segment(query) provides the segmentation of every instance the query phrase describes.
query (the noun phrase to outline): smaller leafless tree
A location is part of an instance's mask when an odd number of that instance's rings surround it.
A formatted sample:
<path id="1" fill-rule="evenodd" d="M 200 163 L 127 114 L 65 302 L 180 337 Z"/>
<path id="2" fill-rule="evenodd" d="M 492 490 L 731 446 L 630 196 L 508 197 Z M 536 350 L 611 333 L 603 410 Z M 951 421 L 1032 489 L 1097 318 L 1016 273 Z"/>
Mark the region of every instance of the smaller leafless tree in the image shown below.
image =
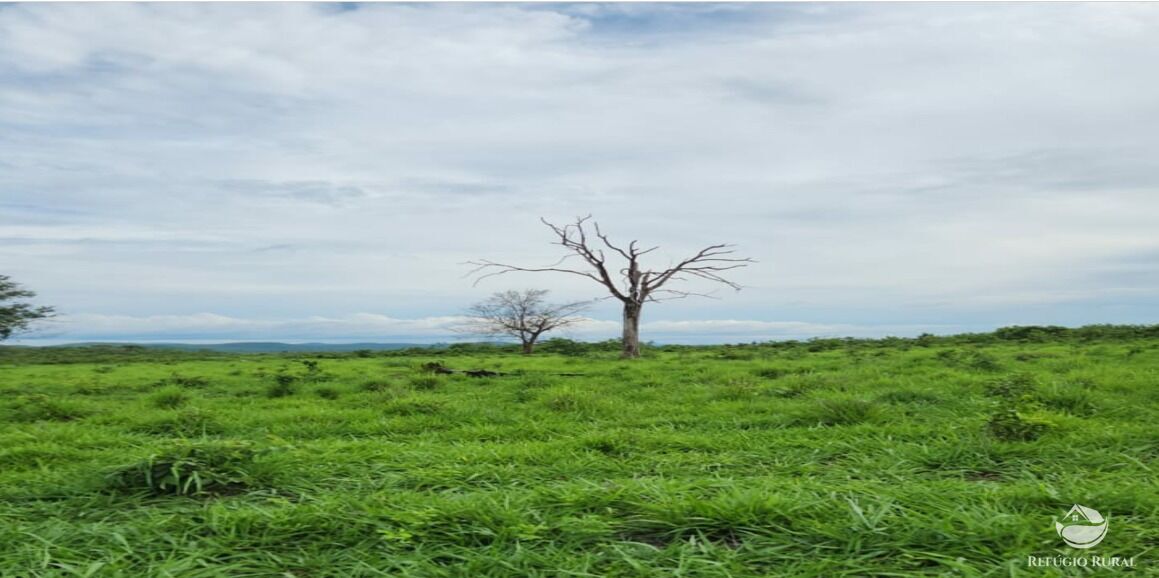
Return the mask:
<path id="1" fill-rule="evenodd" d="M 512 290 L 495 293 L 487 299 L 470 307 L 468 311 L 468 321 L 458 329 L 462 332 L 477 335 L 514 337 L 521 342 L 523 354 L 531 354 L 537 341 L 541 335 L 554 329 L 574 324 L 582 320 L 578 315 L 589 307 L 591 303 L 586 301 L 561 304 L 549 304 L 546 299 L 548 291 L 540 289 L 529 289 L 521 291 Z"/>

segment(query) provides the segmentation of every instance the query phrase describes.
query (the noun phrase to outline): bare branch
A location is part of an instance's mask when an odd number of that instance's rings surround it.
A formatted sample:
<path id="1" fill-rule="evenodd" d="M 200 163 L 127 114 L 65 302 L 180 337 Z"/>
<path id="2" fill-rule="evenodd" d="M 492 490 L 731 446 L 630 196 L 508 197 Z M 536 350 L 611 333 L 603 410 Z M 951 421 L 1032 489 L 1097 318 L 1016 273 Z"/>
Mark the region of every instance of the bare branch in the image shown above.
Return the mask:
<path id="1" fill-rule="evenodd" d="M 705 248 L 671 268 L 657 272 L 649 272 L 654 276 L 644 288 L 645 293 L 652 293 L 658 290 L 679 273 L 685 273 L 715 282 L 724 284 L 738 291 L 742 286 L 719 275 L 720 272 L 744 267 L 756 261 L 750 258 L 736 258 L 727 256 L 735 253 L 731 245 L 717 244 Z"/>
<path id="2" fill-rule="evenodd" d="M 721 299 L 712 292 L 705 293 L 667 289 L 662 289 L 652 292 L 647 296 L 647 300 L 653 302 L 659 302 L 672 300 L 683 299 L 690 297 L 702 297 L 717 300 Z M 665 296 L 661 297 L 657 297 L 658 294 Z"/>
<path id="3" fill-rule="evenodd" d="M 480 281 L 487 278 L 512 272 L 557 272 L 578 275 L 594 280 L 602 285 L 617 298 L 623 300 L 628 298 L 617 286 L 605 265 L 605 257 L 602 251 L 594 250 L 589 246 L 585 224 L 592 216 L 578 217 L 574 223 L 560 226 L 541 218 L 541 222 L 555 233 L 557 239 L 554 243 L 567 249 L 573 254 L 563 257 L 565 259 L 573 255 L 581 258 L 595 271 L 583 271 L 553 266 L 545 267 L 522 267 L 486 260 L 472 261 L 465 263 L 476 267 L 467 276 L 477 275 L 473 285 L 477 286 Z"/>
<path id="4" fill-rule="evenodd" d="M 614 245 L 610 242 L 608 238 L 600 229 L 598 223 L 593 223 L 593 226 L 599 239 L 609 248 L 615 251 L 629 261 L 633 261 L 633 255 Z M 636 241 L 632 241 L 629 247 L 633 247 Z"/>
<path id="5" fill-rule="evenodd" d="M 463 264 L 475 266 L 475 269 L 467 273 L 466 276 L 472 276 L 484 271 L 491 271 L 477 277 L 472 286 L 477 286 L 479 282 L 484 279 L 512 272 L 559 272 L 573 274 L 587 277 L 603 284 L 601 280 L 590 273 L 576 270 L 552 267 L 536 268 L 525 268 L 484 260 L 478 261 L 468 261 Z"/>
<path id="6" fill-rule="evenodd" d="M 740 290 L 741 285 L 727 278 L 727 272 L 747 266 L 755 261 L 749 258 L 736 257 L 732 245 L 722 244 L 709 245 L 691 256 L 665 269 L 656 270 L 642 268 L 639 257 L 657 250 L 657 246 L 641 249 L 637 240 L 633 240 L 625 246 L 614 243 L 588 215 L 562 226 L 540 219 L 555 235 L 555 244 L 567 249 L 567 254 L 552 265 L 545 267 L 523 267 L 485 260 L 468 262 L 476 267 L 468 275 L 476 276 L 475 284 L 486 278 L 513 272 L 557 272 L 582 276 L 600 283 L 608 292 L 607 298 L 615 298 L 624 303 L 624 357 L 639 357 L 638 330 L 641 309 L 644 303 L 697 296 L 715 298 L 711 294 L 671 289 L 668 283 L 700 279 Z M 571 263 L 575 268 L 561 266 L 567 259 L 580 257 L 587 266 Z M 624 261 L 609 265 L 606 259 L 609 255 L 614 258 L 618 255 Z M 597 240 L 589 241 L 587 228 L 589 221 Z M 559 327 L 549 323 L 541 327 Z"/>

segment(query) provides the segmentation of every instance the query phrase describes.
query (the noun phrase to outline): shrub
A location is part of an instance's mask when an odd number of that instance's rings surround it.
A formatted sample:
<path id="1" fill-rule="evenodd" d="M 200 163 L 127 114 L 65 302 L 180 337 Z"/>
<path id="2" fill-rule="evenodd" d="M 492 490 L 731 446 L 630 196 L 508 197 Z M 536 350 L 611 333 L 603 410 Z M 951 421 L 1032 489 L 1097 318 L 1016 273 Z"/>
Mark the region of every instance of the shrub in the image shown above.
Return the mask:
<path id="1" fill-rule="evenodd" d="M 1008 375 L 990 382 L 986 386 L 986 394 L 992 397 L 998 397 L 1010 400 L 1020 399 L 1032 394 L 1035 390 L 1037 384 L 1037 380 L 1034 374 L 1025 372 Z"/>
<path id="2" fill-rule="evenodd" d="M 993 332 L 993 336 L 997 339 L 1007 341 L 1032 342 L 1040 342 L 1058 341 L 1072 331 L 1068 328 L 1057 326 L 1010 326 L 999 328 Z"/>
<path id="3" fill-rule="evenodd" d="M 1031 441 L 1039 438 L 1050 429 L 1051 423 L 1045 420 L 1025 416 L 1012 408 L 1003 408 L 991 416 L 986 427 L 989 434 L 997 439 L 1005 441 Z"/>
<path id="4" fill-rule="evenodd" d="M 254 460 L 258 452 L 247 442 L 198 441 L 175 444 L 138 462 L 115 469 L 108 475 L 108 487 L 115 491 L 156 495 L 208 496 L 239 493 L 257 485 Z"/>
<path id="5" fill-rule="evenodd" d="M 296 391 L 296 387 L 297 377 L 289 374 L 279 373 L 274 376 L 274 383 L 269 386 L 266 391 L 267 397 L 274 398 L 287 397 L 293 395 Z"/>
<path id="6" fill-rule="evenodd" d="M 188 394 L 178 386 L 168 386 L 150 395 L 150 403 L 155 407 L 163 409 L 175 409 L 187 403 L 190 399 Z"/>

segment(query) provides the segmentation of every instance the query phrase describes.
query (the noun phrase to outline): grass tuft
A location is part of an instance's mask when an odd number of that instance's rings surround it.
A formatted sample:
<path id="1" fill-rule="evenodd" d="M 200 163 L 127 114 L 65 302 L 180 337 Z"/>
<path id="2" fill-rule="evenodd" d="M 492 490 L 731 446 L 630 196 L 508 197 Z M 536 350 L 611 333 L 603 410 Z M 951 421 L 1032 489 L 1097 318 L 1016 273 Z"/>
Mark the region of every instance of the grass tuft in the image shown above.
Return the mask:
<path id="1" fill-rule="evenodd" d="M 1032 441 L 1038 439 L 1050 429 L 1053 424 L 1046 420 L 1025 415 L 1012 408 L 1004 408 L 993 414 L 987 424 L 987 430 L 990 435 L 999 440 L 1006 441 Z"/>
<path id="2" fill-rule="evenodd" d="M 335 400 L 341 396 L 341 390 L 335 387 L 329 386 L 319 386 L 314 389 L 314 394 L 322 399 Z"/>
<path id="3" fill-rule="evenodd" d="M 175 495 L 204 497 L 240 493 L 259 484 L 255 463 L 257 452 L 250 443 L 234 441 L 219 441 L 211 442 L 200 441 L 176 443 L 159 453 L 152 454 L 140 461 L 116 469 L 108 475 L 108 489 L 119 492 L 146 494 L 156 496 Z"/>
<path id="4" fill-rule="evenodd" d="M 879 406 L 871 400 L 852 398 L 835 398 L 833 399 L 821 399 L 812 404 L 804 411 L 797 415 L 795 423 L 799 425 L 841 426 L 858 424 L 868 422 L 877 418 L 880 414 Z"/>
<path id="5" fill-rule="evenodd" d="M 434 375 L 422 375 L 412 377 L 409 382 L 411 388 L 418 391 L 430 391 L 438 389 L 445 385 L 445 381 L 442 377 Z"/>
<path id="6" fill-rule="evenodd" d="M 175 385 L 171 385 L 163 388 L 155 392 L 149 397 L 149 401 L 152 406 L 161 409 L 175 409 L 184 405 L 189 402 L 190 397 L 186 391 Z"/>
<path id="7" fill-rule="evenodd" d="M 52 398 L 42 394 L 34 394 L 19 397 L 11 404 L 7 412 L 9 420 L 15 422 L 31 422 L 44 421 L 67 422 L 81 419 L 91 415 L 92 411 L 82 404 L 72 400 Z"/>

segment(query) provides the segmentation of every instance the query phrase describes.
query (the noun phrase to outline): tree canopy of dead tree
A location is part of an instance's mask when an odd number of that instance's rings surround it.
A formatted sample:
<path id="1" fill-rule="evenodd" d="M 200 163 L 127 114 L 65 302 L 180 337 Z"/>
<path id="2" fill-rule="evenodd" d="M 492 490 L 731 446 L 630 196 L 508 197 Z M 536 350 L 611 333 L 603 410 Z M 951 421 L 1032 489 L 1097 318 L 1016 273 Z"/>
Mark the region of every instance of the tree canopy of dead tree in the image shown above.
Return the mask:
<path id="1" fill-rule="evenodd" d="M 696 279 L 705 280 L 737 290 L 742 289 L 739 284 L 725 277 L 726 273 L 755 262 L 752 258 L 736 257 L 733 245 L 723 244 L 709 245 L 694 254 L 663 269 L 644 267 L 640 258 L 658 249 L 655 245 L 644 250 L 635 239 L 626 245 L 613 243 L 589 215 L 562 226 L 540 219 L 552 232 L 556 239 L 553 243 L 564 248 L 568 253 L 553 265 L 542 267 L 526 267 L 486 260 L 470 261 L 477 283 L 486 278 L 513 272 L 554 272 L 584 277 L 598 283 L 609 292 L 608 298 L 618 299 L 623 305 L 622 357 L 635 358 L 640 357 L 639 324 L 644 303 L 671 299 L 709 295 L 675 288 L 679 283 Z"/>

